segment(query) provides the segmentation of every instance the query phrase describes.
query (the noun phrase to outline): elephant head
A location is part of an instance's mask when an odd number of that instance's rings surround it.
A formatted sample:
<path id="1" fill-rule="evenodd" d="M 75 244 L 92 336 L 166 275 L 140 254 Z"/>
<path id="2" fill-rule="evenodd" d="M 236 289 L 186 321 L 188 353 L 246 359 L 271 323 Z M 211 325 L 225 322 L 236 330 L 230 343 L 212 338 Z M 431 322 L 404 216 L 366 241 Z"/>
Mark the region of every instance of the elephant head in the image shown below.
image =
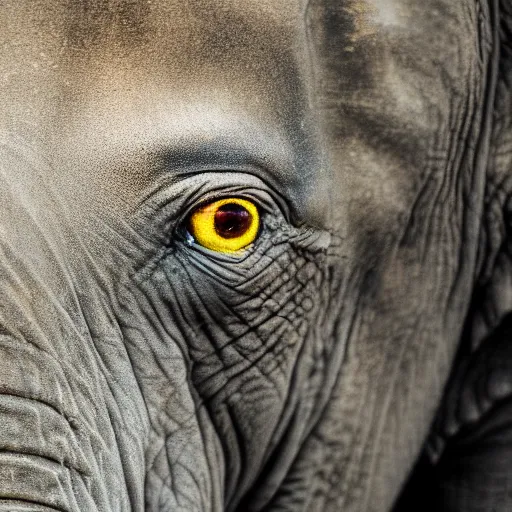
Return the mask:
<path id="1" fill-rule="evenodd" d="M 512 466 L 507 459 L 512 381 L 507 316 L 512 306 L 508 229 L 510 150 L 510 3 L 470 0 L 259 0 L 3 0 L 0 11 L 0 510 L 123 511 L 383 511 L 409 508 L 421 491 L 448 510 L 506 510 Z"/>

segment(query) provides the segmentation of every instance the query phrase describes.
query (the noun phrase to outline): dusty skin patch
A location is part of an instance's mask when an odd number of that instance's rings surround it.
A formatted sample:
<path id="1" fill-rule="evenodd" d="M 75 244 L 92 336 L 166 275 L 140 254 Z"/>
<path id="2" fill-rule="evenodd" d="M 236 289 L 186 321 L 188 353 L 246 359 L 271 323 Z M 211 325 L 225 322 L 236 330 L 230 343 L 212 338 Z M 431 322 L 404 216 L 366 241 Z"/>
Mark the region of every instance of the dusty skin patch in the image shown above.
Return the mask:
<path id="1" fill-rule="evenodd" d="M 382 28 L 391 25 L 397 25 L 398 21 L 397 12 L 393 2 L 389 2 L 389 0 L 380 0 L 366 1 L 357 0 L 346 3 L 342 9 L 349 18 L 353 20 L 354 29 L 348 37 L 353 46 L 362 40 L 373 39 Z M 350 46 L 344 50 L 349 51 L 355 50 Z"/>

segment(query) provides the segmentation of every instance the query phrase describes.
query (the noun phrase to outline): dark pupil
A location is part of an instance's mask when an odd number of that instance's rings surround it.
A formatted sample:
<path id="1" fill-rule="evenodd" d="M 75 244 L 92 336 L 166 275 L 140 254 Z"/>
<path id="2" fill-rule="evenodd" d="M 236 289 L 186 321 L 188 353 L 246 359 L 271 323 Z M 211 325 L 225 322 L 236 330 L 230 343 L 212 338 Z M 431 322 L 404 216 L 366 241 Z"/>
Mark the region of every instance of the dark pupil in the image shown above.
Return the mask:
<path id="1" fill-rule="evenodd" d="M 249 211 L 242 206 L 234 203 L 228 203 L 219 207 L 215 214 L 214 223 L 215 229 L 218 235 L 224 238 L 235 238 L 243 235 L 248 229 L 252 220 L 252 216 Z"/>

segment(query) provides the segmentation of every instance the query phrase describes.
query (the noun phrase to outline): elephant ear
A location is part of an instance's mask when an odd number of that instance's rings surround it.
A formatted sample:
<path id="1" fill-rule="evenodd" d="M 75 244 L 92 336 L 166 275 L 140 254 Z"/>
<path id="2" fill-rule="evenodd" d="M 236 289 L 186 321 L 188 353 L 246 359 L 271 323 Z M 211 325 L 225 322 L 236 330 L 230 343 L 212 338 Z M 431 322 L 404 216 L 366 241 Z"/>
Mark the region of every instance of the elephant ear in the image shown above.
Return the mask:
<path id="1" fill-rule="evenodd" d="M 426 510 L 442 510 L 448 512 L 494 511 L 503 512 L 512 510 L 512 0 L 494 0 L 495 24 L 493 88 L 492 107 L 492 128 L 489 142 L 485 197 L 476 199 L 483 201 L 483 215 L 480 234 L 478 263 L 473 295 L 458 353 L 444 397 L 425 449 L 395 508 L 395 512 L 418 509 L 418 500 Z"/>

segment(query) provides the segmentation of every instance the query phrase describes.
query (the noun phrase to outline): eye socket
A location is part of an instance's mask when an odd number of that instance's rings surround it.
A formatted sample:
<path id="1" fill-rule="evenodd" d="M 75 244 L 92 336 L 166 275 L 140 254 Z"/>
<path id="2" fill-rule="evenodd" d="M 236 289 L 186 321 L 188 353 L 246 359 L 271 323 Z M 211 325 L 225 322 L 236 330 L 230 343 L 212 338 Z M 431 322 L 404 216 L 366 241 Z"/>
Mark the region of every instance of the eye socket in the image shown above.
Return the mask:
<path id="1" fill-rule="evenodd" d="M 252 243 L 258 235 L 260 220 L 258 209 L 251 201 L 239 198 L 225 198 L 202 206 L 193 211 L 188 221 L 188 230 L 197 243 L 208 249 L 225 253 L 235 253 Z"/>

